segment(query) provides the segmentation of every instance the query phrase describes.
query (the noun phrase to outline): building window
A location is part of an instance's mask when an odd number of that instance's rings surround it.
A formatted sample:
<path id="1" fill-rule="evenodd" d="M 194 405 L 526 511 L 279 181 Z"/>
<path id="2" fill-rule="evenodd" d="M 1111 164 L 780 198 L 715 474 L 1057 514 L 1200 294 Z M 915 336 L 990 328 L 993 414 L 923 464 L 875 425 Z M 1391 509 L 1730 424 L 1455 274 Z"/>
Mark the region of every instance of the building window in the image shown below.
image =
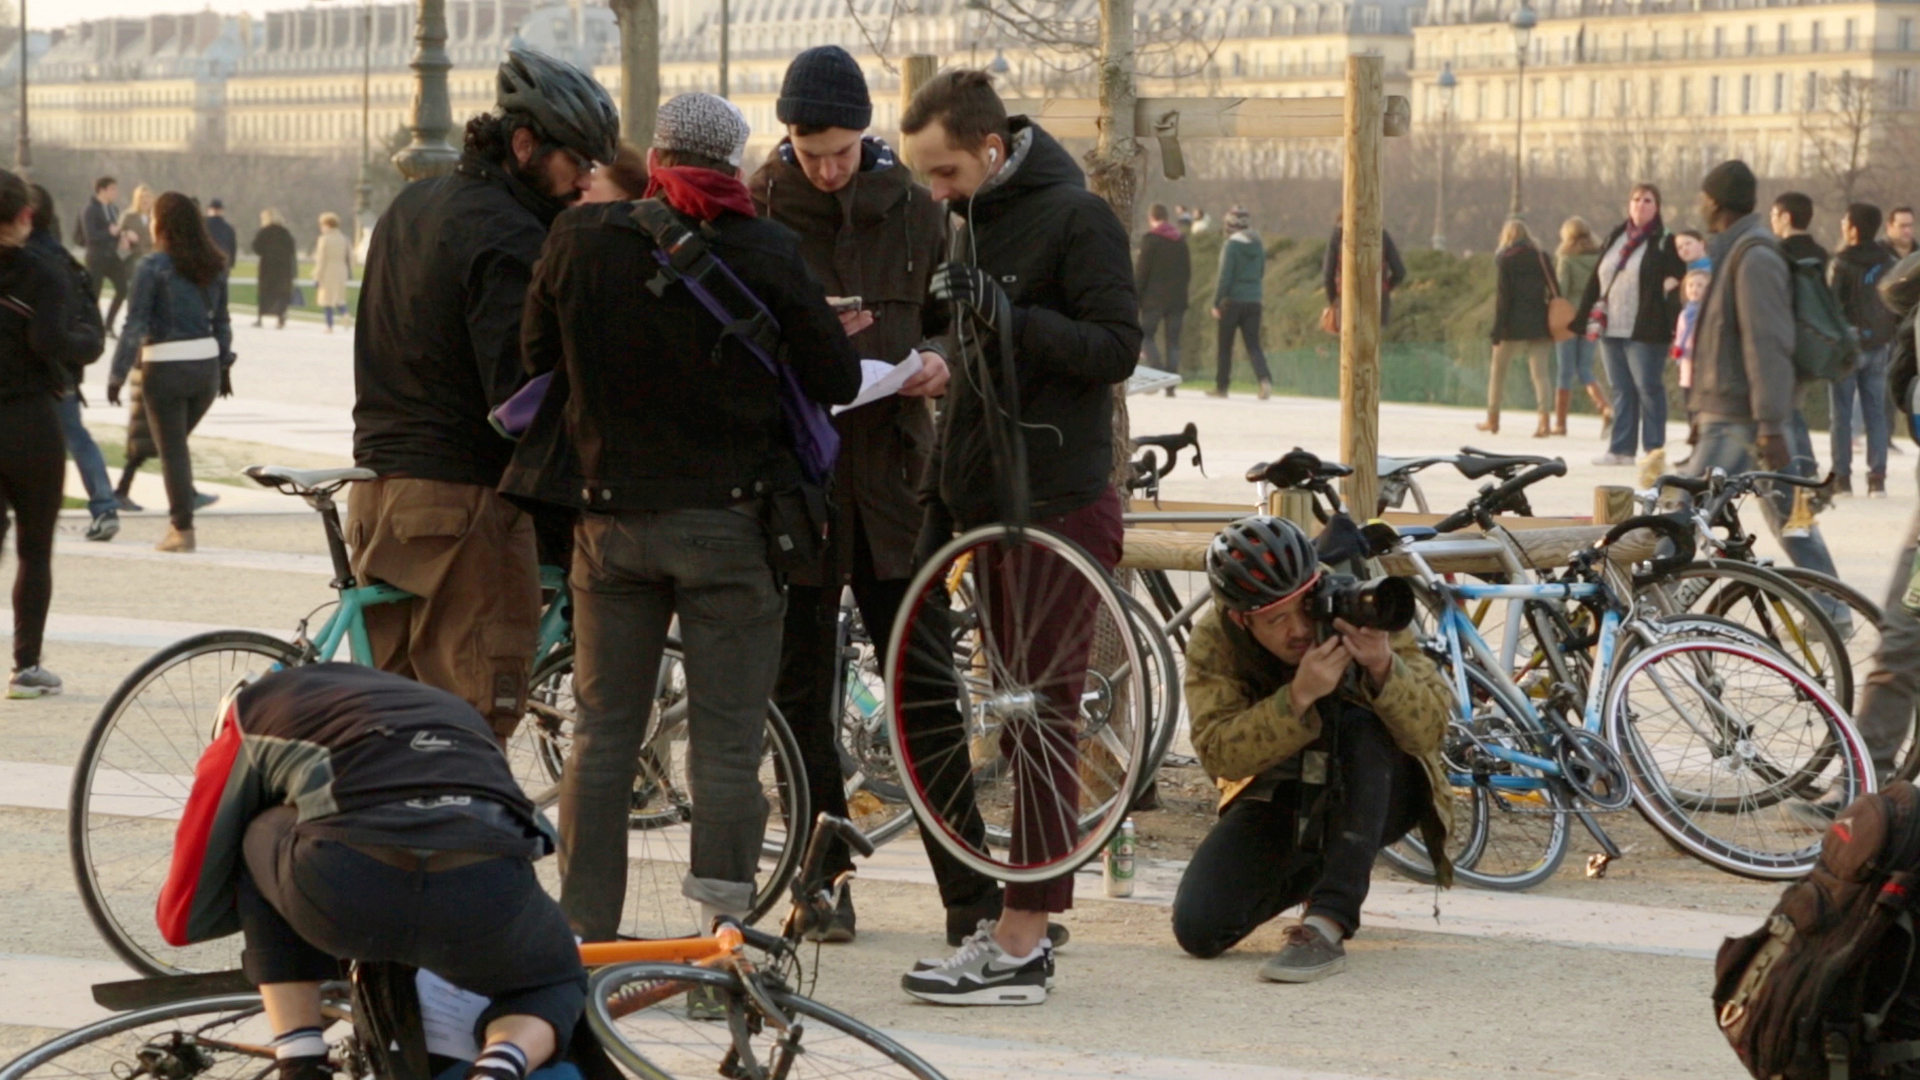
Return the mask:
<path id="1" fill-rule="evenodd" d="M 1907 109 L 1913 106 L 1913 69 L 1899 69 L 1893 73 L 1891 96 L 1893 107 L 1897 109 Z"/>
<path id="2" fill-rule="evenodd" d="M 1753 102 L 1753 78 L 1752 74 L 1742 75 L 1741 90 L 1741 114 L 1747 114 L 1752 112 Z"/>
<path id="3" fill-rule="evenodd" d="M 1786 111 L 1787 78 L 1784 73 L 1776 73 L 1774 77 L 1773 111 L 1778 114 Z"/>
<path id="4" fill-rule="evenodd" d="M 1572 78 L 1561 78 L 1559 85 L 1559 96 L 1558 115 L 1562 117 L 1568 117 L 1572 115 L 1573 104 L 1572 83 Z"/>
<path id="5" fill-rule="evenodd" d="M 1717 75 L 1711 77 L 1709 81 L 1709 90 L 1708 111 L 1709 115 L 1719 115 L 1721 111 L 1721 99 L 1722 77 Z"/>
<path id="6" fill-rule="evenodd" d="M 1589 81 L 1589 98 L 1587 112 L 1588 117 L 1599 117 L 1599 105 L 1601 94 L 1601 84 L 1597 78 Z"/>
<path id="7" fill-rule="evenodd" d="M 1362 12 L 1362 23 L 1364 32 L 1371 33 L 1379 33 L 1381 29 L 1381 11 L 1377 5 L 1367 5 Z"/>
<path id="8" fill-rule="evenodd" d="M 1854 18 L 1847 18 L 1843 24 L 1843 51 L 1851 52 L 1856 48 L 1857 40 L 1857 26 L 1858 20 Z"/>
<path id="9" fill-rule="evenodd" d="M 1823 49 L 1823 22 L 1815 21 L 1811 24 L 1810 41 L 1810 51 L 1818 53 Z"/>
<path id="10" fill-rule="evenodd" d="M 1913 47 L 1913 20 L 1909 18 L 1902 18 L 1897 21 L 1896 38 L 1896 49 L 1900 51 L 1910 51 Z"/>
<path id="11" fill-rule="evenodd" d="M 1786 55 L 1791 52 L 1790 25 L 1784 22 L 1778 25 L 1776 51 L 1780 55 Z"/>
<path id="12" fill-rule="evenodd" d="M 1651 35 L 1650 58 L 1656 60 L 1661 58 L 1662 49 L 1661 34 L 1659 30 L 1654 30 Z"/>
<path id="13" fill-rule="evenodd" d="M 1561 63 L 1565 64 L 1573 62 L 1573 50 L 1574 38 L 1569 35 L 1562 38 L 1561 59 Z"/>
<path id="14" fill-rule="evenodd" d="M 1477 84 L 1475 90 L 1475 113 L 1476 119 L 1484 119 L 1488 117 L 1487 100 L 1487 85 L 1484 81 Z"/>
<path id="15" fill-rule="evenodd" d="M 1532 85 L 1531 102 L 1531 115 L 1537 119 L 1542 115 L 1544 93 L 1543 80 L 1536 79 Z"/>
<path id="16" fill-rule="evenodd" d="M 1819 77 L 1817 73 L 1809 72 L 1806 77 L 1802 107 L 1803 111 L 1811 112 L 1817 108 L 1819 103 Z"/>
<path id="17" fill-rule="evenodd" d="M 1651 117 L 1661 115 L 1661 81 L 1656 77 L 1649 80 L 1647 98 L 1647 114 Z"/>
<path id="18" fill-rule="evenodd" d="M 1630 80 L 1622 78 L 1618 82 L 1617 87 L 1616 116 L 1624 117 L 1631 114 L 1631 101 Z"/>
<path id="19" fill-rule="evenodd" d="M 1714 27 L 1712 35 L 1712 57 L 1718 58 L 1725 55 L 1725 32 L 1723 27 Z"/>
<path id="20" fill-rule="evenodd" d="M 1755 56 L 1758 52 L 1758 28 L 1754 25 L 1747 25 L 1745 33 L 1745 56 Z"/>

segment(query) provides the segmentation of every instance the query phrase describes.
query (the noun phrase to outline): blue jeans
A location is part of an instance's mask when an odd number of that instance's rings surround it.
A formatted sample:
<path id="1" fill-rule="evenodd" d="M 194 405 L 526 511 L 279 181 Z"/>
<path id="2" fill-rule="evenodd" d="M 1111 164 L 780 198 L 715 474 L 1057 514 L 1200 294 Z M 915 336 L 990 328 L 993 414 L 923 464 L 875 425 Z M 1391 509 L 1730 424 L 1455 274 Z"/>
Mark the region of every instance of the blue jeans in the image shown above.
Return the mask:
<path id="1" fill-rule="evenodd" d="M 82 406 L 77 391 L 69 391 L 58 403 L 57 408 L 67 448 L 79 471 L 88 497 L 88 510 L 94 516 L 115 512 L 117 507 L 113 487 L 101 451 L 84 425 L 81 413 Z"/>
<path id="2" fill-rule="evenodd" d="M 1556 343 L 1556 353 L 1558 365 L 1557 388 L 1563 390 L 1573 390 L 1595 383 L 1594 359 L 1595 343 L 1588 340 L 1582 335 Z"/>
<path id="3" fill-rule="evenodd" d="M 1862 350 L 1856 371 L 1847 378 L 1830 383 L 1831 449 L 1833 473 L 1841 477 L 1850 477 L 1852 460 L 1853 413 L 1856 396 L 1864 418 L 1868 475 L 1885 479 L 1890 433 L 1887 405 L 1888 390 L 1887 375 L 1890 346 Z"/>
<path id="4" fill-rule="evenodd" d="M 323 308 L 326 325 L 330 330 L 333 326 L 336 313 L 344 318 L 347 312 L 347 305 L 343 304 L 336 306 L 327 306 Z"/>
<path id="5" fill-rule="evenodd" d="M 1648 452 L 1664 447 L 1666 435 L 1667 403 L 1664 375 L 1669 347 L 1661 344 L 1635 341 L 1622 338 L 1602 338 L 1599 344 L 1612 390 L 1615 418 L 1609 450 L 1613 455 L 1636 457 L 1636 436 L 1641 448 Z"/>
<path id="6" fill-rule="evenodd" d="M 1754 470 L 1756 459 L 1753 449 L 1757 427 L 1753 422 L 1717 421 L 1702 423 L 1697 447 L 1685 466 L 1688 474 L 1698 478 L 1717 466 L 1731 475 Z M 1759 502 L 1766 524 L 1795 565 L 1837 577 L 1835 566 L 1817 526 L 1813 527 L 1807 537 L 1781 537 L 1781 526 L 1792 513 L 1793 491 L 1782 486 L 1770 488 Z M 1792 448 L 1796 441 L 1790 429 L 1787 437 Z M 1802 421 L 1798 430 L 1806 431 Z M 1790 471 L 1801 471 L 1791 466 Z"/>

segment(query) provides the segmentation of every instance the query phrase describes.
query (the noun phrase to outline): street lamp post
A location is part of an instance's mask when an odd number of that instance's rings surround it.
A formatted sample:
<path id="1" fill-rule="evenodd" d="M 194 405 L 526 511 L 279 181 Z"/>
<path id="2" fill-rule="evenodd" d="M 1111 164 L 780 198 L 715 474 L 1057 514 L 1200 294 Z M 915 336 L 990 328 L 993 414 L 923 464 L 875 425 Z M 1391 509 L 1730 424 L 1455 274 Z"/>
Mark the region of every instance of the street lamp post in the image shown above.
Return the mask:
<path id="1" fill-rule="evenodd" d="M 357 235 L 355 239 L 356 248 L 364 248 L 370 226 L 372 190 L 370 156 L 370 90 L 374 25 L 372 0 L 366 0 L 363 17 L 363 34 L 362 139 L 362 149 L 356 194 L 355 215 Z"/>
<path id="2" fill-rule="evenodd" d="M 415 73 L 415 95 L 410 123 L 411 143 L 393 156 L 395 164 L 409 181 L 440 175 L 452 171 L 461 152 L 449 143 L 448 136 L 453 126 L 446 74 L 453 64 L 446 50 L 447 35 L 446 0 L 418 0 L 414 57 L 409 66 Z"/>
<path id="3" fill-rule="evenodd" d="M 1434 231 L 1431 240 L 1431 247 L 1438 252 L 1447 248 L 1445 202 L 1450 150 L 1450 124 L 1453 99 L 1458 82 L 1449 61 L 1444 63 L 1435 84 L 1441 100 L 1441 136 L 1436 194 Z"/>
<path id="4" fill-rule="evenodd" d="M 1510 209 L 1510 216 L 1518 218 L 1522 212 L 1522 189 L 1524 165 L 1524 121 L 1526 101 L 1525 69 L 1529 42 L 1538 19 L 1531 6 L 1523 2 L 1514 12 L 1509 21 L 1514 35 L 1518 61 L 1515 98 L 1516 130 L 1515 154 Z"/>
<path id="5" fill-rule="evenodd" d="M 718 93 L 720 97 L 730 98 L 730 0 L 720 0 L 719 17 L 719 42 Z"/>
<path id="6" fill-rule="evenodd" d="M 28 5 L 27 0 L 20 0 L 19 32 L 20 36 L 19 63 L 19 81 L 18 127 L 15 150 L 15 166 L 18 173 L 25 178 L 31 168 L 31 158 L 28 119 L 29 56 Z"/>

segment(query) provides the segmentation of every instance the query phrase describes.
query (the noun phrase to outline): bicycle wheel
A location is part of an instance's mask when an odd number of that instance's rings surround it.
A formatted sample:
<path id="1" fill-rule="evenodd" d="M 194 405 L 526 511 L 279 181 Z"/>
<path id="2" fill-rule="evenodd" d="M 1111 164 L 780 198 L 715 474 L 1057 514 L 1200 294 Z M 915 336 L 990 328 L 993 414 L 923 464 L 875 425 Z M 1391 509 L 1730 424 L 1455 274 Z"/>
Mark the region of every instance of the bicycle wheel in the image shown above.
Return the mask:
<path id="1" fill-rule="evenodd" d="M 1182 668 L 1168 636 L 1147 606 L 1129 591 L 1115 591 L 1128 613 L 1130 625 L 1139 642 L 1149 710 L 1149 734 L 1144 762 L 1139 772 L 1138 791 L 1145 792 L 1168 753 L 1179 728 L 1184 701 Z M 1109 688 L 1126 684 L 1128 673 L 1117 663 L 1100 672 L 1101 685 Z"/>
<path id="2" fill-rule="evenodd" d="M 1648 588 L 1657 588 L 1656 601 L 1667 614 L 1696 610 L 1731 620 L 1770 641 L 1778 651 L 1821 684 L 1844 709 L 1851 709 L 1855 684 L 1844 639 L 1830 615 L 1802 589 L 1773 569 L 1733 560 L 1702 559 L 1663 576 Z"/>
<path id="3" fill-rule="evenodd" d="M 0 1067 L 0 1080 L 128 1080 L 138 1077 L 184 1080 L 254 1080 L 274 1069 L 273 1052 L 268 1045 L 275 1035 L 265 1018 L 257 992 L 194 998 L 125 1012 L 57 1036 Z M 330 1043 L 351 1037 L 342 1002 L 337 996 L 325 1004 Z"/>
<path id="4" fill-rule="evenodd" d="M 160 650 L 134 670 L 109 697 L 87 738 L 71 782 L 68 816 L 69 855 L 81 899 L 95 927 L 112 950 L 139 974 L 153 975 L 238 968 L 241 947 L 236 937 L 176 949 L 162 941 L 154 917 L 155 905 L 171 861 L 177 824 L 184 810 L 200 756 L 217 732 L 219 704 L 242 677 L 302 664 L 303 653 L 285 641 L 259 633 L 235 630 L 195 635 Z"/>
<path id="5" fill-rule="evenodd" d="M 880 654 L 862 623 L 856 607 L 842 613 L 841 686 L 837 748 L 850 819 L 876 846 L 897 837 L 911 825 L 914 817 L 886 736 L 885 681 Z"/>
<path id="6" fill-rule="evenodd" d="M 888 648 L 889 736 L 917 819 L 960 863 L 1005 882 L 1039 882 L 1070 873 L 1096 855 L 1126 817 L 1145 768 L 1151 700 L 1140 638 L 1106 573 L 1075 544 L 1036 527 L 1019 530 L 996 525 L 972 530 L 943 547 L 912 579 Z M 988 845 L 990 828 L 1011 839 L 1004 856 Z"/>
<path id="7" fill-rule="evenodd" d="M 677 1080 L 684 1077 L 757 1075 L 800 1078 L 867 1077 L 908 1077 L 917 1080 L 945 1080 L 936 1069 L 888 1036 L 847 1015 L 763 981 L 760 994 L 751 994 L 733 972 L 679 964 L 637 963 L 605 967 L 594 974 L 589 987 L 587 1022 L 602 1046 L 618 1064 L 643 1080 Z M 696 988 L 704 988 L 726 1003 L 726 1021 L 692 1019 L 684 995 Z M 748 1068 L 747 1057 L 764 1072 Z"/>
<path id="8" fill-rule="evenodd" d="M 1522 891 L 1553 877 L 1564 860 L 1570 837 L 1570 802 L 1563 783 L 1537 769 L 1494 756 L 1498 750 L 1551 758 L 1553 737 L 1511 692 L 1471 663 L 1466 670 L 1471 714 L 1450 725 L 1444 757 L 1455 800 L 1455 831 L 1449 838 L 1449 855 L 1454 861 L 1456 883 L 1489 890 Z M 1432 863 L 1418 835 L 1410 834 L 1383 852 L 1396 869 L 1426 883 L 1433 881 Z"/>
<path id="9" fill-rule="evenodd" d="M 629 868 L 627 893 L 619 933 L 626 937 L 659 938 L 704 932 L 697 903 L 681 895 L 682 880 L 690 866 L 694 798 L 689 778 L 688 701 L 681 646 L 671 639 L 665 651 L 649 724 L 651 735 L 639 752 L 629 817 Z M 780 899 L 799 861 L 806 831 L 791 824 L 808 820 L 811 806 L 796 740 L 775 706 L 768 702 L 759 777 L 770 809 L 749 923 L 757 921 Z M 555 803 L 571 749 L 576 705 L 572 696 L 573 652 L 571 644 L 555 651 L 534 675 L 527 715 L 509 743 L 509 757 L 524 790 L 544 809 Z M 549 892 L 559 896 L 558 866 L 541 864 L 541 877 Z"/>
<path id="10" fill-rule="evenodd" d="M 1851 667 L 1855 692 L 1853 715 L 1857 715 L 1865 706 L 1866 688 L 1874 684 L 1886 615 L 1877 604 L 1852 586 L 1820 572 L 1792 566 L 1781 566 L 1773 569 L 1818 599 L 1824 598 L 1846 615 L 1835 620 L 1844 640 Z M 1920 708 L 1916 708 L 1914 723 L 1903 731 L 1895 758 L 1894 776 L 1909 780 L 1920 774 L 1920 755 L 1915 754 L 1916 745 L 1920 745 Z"/>
<path id="11" fill-rule="evenodd" d="M 1605 711 L 1607 737 L 1624 759 L 1633 783 L 1634 801 L 1648 821 L 1690 854 L 1735 874 L 1769 880 L 1792 879 L 1810 870 L 1820 849 L 1822 834 L 1796 822 L 1778 805 L 1783 791 L 1814 795 L 1837 788 L 1844 804 L 1875 789 L 1870 766 L 1856 733 L 1833 698 L 1796 665 L 1768 651 L 1728 641 L 1695 639 L 1667 641 L 1639 652 L 1621 668 L 1608 689 Z M 1816 773 L 1806 763 L 1825 759 Z"/>

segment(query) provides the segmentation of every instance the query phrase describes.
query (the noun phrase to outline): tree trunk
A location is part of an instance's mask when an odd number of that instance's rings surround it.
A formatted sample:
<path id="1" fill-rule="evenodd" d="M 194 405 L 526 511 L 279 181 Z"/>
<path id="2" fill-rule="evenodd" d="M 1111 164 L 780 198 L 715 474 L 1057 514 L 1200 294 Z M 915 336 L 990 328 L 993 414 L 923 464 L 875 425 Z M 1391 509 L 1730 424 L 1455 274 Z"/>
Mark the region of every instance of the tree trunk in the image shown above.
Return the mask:
<path id="1" fill-rule="evenodd" d="M 659 96 L 659 13 L 657 0 L 607 0 L 617 19 L 620 34 L 621 78 L 620 110 L 624 138 L 644 151 L 651 144 Z"/>
<path id="2" fill-rule="evenodd" d="M 1137 188 L 1137 163 L 1141 153 L 1135 135 L 1135 101 L 1134 0 L 1101 0 L 1101 56 L 1099 68 L 1101 113 L 1100 134 L 1095 150 L 1087 157 L 1089 187 L 1111 205 L 1130 238 L 1133 232 L 1134 201 Z M 1115 389 L 1113 434 L 1114 480 L 1125 501 L 1126 481 L 1130 475 L 1131 441 L 1124 383 Z"/>

